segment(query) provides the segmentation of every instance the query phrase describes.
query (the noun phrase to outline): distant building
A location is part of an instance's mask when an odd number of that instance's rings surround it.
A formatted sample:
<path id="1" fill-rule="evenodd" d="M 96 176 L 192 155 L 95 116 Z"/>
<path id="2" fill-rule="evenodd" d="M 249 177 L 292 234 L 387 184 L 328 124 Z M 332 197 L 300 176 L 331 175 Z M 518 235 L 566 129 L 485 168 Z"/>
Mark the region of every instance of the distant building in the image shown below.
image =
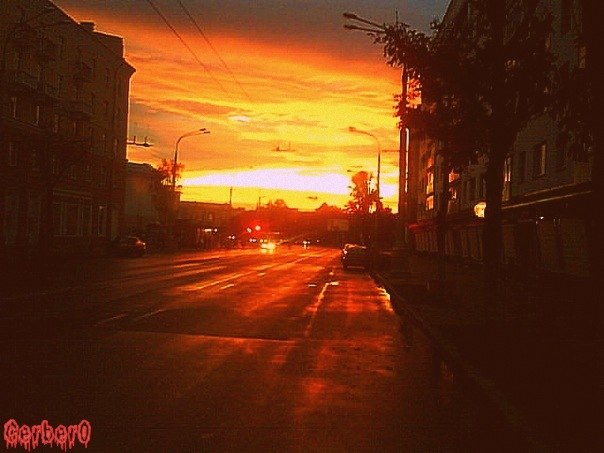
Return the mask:
<path id="1" fill-rule="evenodd" d="M 128 162 L 126 166 L 124 209 L 124 219 L 122 231 L 127 234 L 135 234 L 143 237 L 150 227 L 155 227 L 159 226 L 164 222 L 158 209 L 157 197 L 157 193 L 160 177 L 157 170 L 149 164 Z"/>
<path id="2" fill-rule="evenodd" d="M 592 161 L 589 150 L 583 153 L 572 153 L 560 138 L 560 129 L 550 114 L 546 112 L 533 118 L 519 134 L 505 163 L 503 175 L 503 249 L 502 262 L 530 272 L 552 272 L 584 277 L 589 275 L 589 252 L 590 235 L 596 233 L 590 230 L 590 211 L 597 208 L 591 205 L 591 183 Z M 480 262 L 483 256 L 482 229 L 483 220 L 474 214 L 474 206 L 485 199 L 484 176 L 488 162 L 484 158 L 460 168 L 458 173 L 443 174 L 443 145 L 417 131 L 411 131 L 409 163 L 409 219 L 412 242 L 417 251 L 433 253 L 437 251 L 436 214 L 442 202 L 443 180 L 448 179 L 449 193 L 447 209 L 445 250 L 447 255 Z M 556 58 L 557 71 L 568 73 L 585 66 L 585 48 L 580 42 L 581 18 L 580 2 L 573 0 L 557 0 L 544 3 L 553 14 L 553 31 L 548 45 Z M 451 0 L 444 19 L 445 28 L 473 27 L 472 7 L 467 0 Z M 509 2 L 509 16 L 513 17 L 519 2 Z"/>
<path id="3" fill-rule="evenodd" d="M 118 234 L 123 217 L 124 187 L 129 90 L 129 81 L 135 70 L 125 61 L 123 39 L 96 31 L 93 22 L 77 23 L 48 0 L 13 0 L 3 3 L 0 18 L 0 188 L 0 245 L 6 249 L 35 250 L 44 246 L 63 251 L 89 251 L 102 249 L 107 241 Z"/>
<path id="4" fill-rule="evenodd" d="M 227 203 L 222 204 L 218 203 L 197 202 L 193 201 L 180 201 L 178 207 L 176 229 L 176 236 L 180 246 L 206 248 L 216 247 L 224 241 L 226 236 L 232 234 L 235 230 L 235 218 L 245 210 L 241 209 L 236 209 Z"/>

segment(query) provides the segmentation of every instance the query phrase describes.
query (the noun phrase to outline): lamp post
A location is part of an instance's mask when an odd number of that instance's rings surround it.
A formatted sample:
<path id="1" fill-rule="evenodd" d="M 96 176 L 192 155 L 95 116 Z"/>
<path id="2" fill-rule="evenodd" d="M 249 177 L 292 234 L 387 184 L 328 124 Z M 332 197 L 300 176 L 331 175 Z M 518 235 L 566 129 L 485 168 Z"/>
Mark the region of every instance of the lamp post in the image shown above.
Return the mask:
<path id="1" fill-rule="evenodd" d="M 403 124 L 405 114 L 407 110 L 408 89 L 409 75 L 408 68 L 403 64 L 401 68 L 401 106 L 399 114 L 400 122 L 399 169 L 398 219 L 399 225 L 397 229 L 397 242 L 399 242 L 399 246 L 407 246 L 407 230 L 406 225 L 409 217 L 407 202 L 408 185 L 409 171 L 408 167 L 409 159 L 409 143 L 410 129 Z M 344 24 L 344 28 L 348 30 L 354 30 L 367 32 L 371 35 L 383 35 L 386 31 L 386 26 L 361 17 L 354 13 L 346 12 L 342 16 L 353 23 Z M 397 15 L 397 24 L 399 24 L 398 19 Z M 403 27 L 407 24 L 401 24 Z"/>
<path id="2" fill-rule="evenodd" d="M 172 173 L 172 189 L 174 193 L 176 190 L 176 180 L 178 157 L 178 153 L 180 141 L 184 138 L 192 136 L 201 135 L 210 133 L 210 131 L 205 128 L 201 128 L 184 134 L 179 137 L 178 138 L 175 145 L 175 149 L 173 162 Z"/>
<path id="3" fill-rule="evenodd" d="M 380 183 L 381 163 L 381 147 L 378 137 L 371 133 L 352 126 L 348 128 L 349 132 L 370 136 L 377 142 L 377 154 L 378 158 L 377 165 L 376 193 L 377 197 L 376 204 L 376 210 L 374 214 L 373 231 L 371 242 L 372 253 L 371 254 L 372 266 L 377 262 L 376 254 L 377 252 L 377 236 L 379 228 L 378 225 L 378 217 L 381 211 Z"/>
<path id="4" fill-rule="evenodd" d="M 377 198 L 376 205 L 376 212 L 381 210 L 380 183 L 381 165 L 381 146 L 378 138 L 373 134 L 369 132 L 362 130 L 357 129 L 356 127 L 351 126 L 347 129 L 352 133 L 356 133 L 370 136 L 376 141 L 377 145 L 377 168 L 376 191 Z"/>

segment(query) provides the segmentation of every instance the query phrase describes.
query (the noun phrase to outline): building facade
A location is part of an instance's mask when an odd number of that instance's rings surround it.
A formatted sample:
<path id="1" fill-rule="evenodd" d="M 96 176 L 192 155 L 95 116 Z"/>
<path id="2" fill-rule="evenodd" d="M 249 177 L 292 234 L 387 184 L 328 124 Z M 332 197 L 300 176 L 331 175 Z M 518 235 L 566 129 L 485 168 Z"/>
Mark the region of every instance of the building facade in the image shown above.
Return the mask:
<path id="1" fill-rule="evenodd" d="M 580 153 L 572 152 L 569 145 L 560 139 L 562 130 L 551 110 L 546 110 L 542 114 L 534 115 L 518 135 L 505 161 L 503 173 L 503 220 L 502 225 L 503 247 L 502 262 L 530 273 L 552 272 L 584 277 L 590 276 L 590 256 L 591 214 L 596 207 L 592 205 L 591 173 L 593 157 L 589 148 Z M 410 154 L 410 200 L 414 199 L 416 212 L 410 220 L 410 230 L 415 249 L 422 252 L 437 253 L 437 214 L 442 203 L 446 203 L 446 228 L 445 253 L 450 256 L 478 262 L 482 262 L 482 218 L 476 215 L 475 209 L 486 197 L 485 175 L 488 161 L 483 155 L 463 166 L 455 173 L 443 167 L 443 155 L 446 151 L 442 144 L 425 136 L 419 131 L 412 131 Z M 555 59 L 555 71 L 561 75 L 585 68 L 585 49 L 581 44 L 581 13 L 579 0 L 558 0 L 541 3 L 553 16 L 552 30 L 547 44 Z M 453 0 L 449 5 L 444 21 L 445 27 L 471 26 L 473 12 L 468 0 Z M 507 0 L 506 23 L 512 22 L 520 2 Z M 444 181 L 448 181 L 447 192 L 443 191 Z"/>
<path id="2" fill-rule="evenodd" d="M 236 227 L 235 222 L 237 218 L 243 211 L 243 209 L 234 208 L 228 203 L 214 203 L 190 201 L 179 201 L 178 206 L 177 217 L 175 233 L 179 246 L 184 247 L 213 248 L 225 243 L 225 239 L 236 231 Z"/>
<path id="3" fill-rule="evenodd" d="M 45 248 L 56 251 L 87 252 L 103 249 L 107 241 L 118 234 L 123 216 L 129 88 L 129 81 L 135 70 L 125 61 L 123 39 L 96 31 L 93 23 L 75 21 L 48 0 L 16 0 L 4 3 L 0 23 L 0 203 L 0 245 L 5 251 L 18 250 L 36 251 Z"/>
<path id="4" fill-rule="evenodd" d="M 166 219 L 163 219 L 158 206 L 158 193 L 161 177 L 158 172 L 152 165 L 145 163 L 138 163 L 128 162 L 126 166 L 125 192 L 124 205 L 124 221 L 122 227 L 122 231 L 127 234 L 134 234 L 138 236 L 145 236 L 148 230 L 164 225 Z"/>

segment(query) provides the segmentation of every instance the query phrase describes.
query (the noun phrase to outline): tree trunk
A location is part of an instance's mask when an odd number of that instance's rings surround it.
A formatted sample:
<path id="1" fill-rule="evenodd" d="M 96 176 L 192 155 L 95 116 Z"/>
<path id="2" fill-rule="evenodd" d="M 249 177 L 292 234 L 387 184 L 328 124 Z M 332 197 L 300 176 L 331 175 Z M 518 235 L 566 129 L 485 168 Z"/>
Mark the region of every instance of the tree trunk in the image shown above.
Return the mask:
<path id="1" fill-rule="evenodd" d="M 449 193 L 448 180 L 448 176 L 449 160 L 446 154 L 446 150 L 440 154 L 442 159 L 441 168 L 441 192 L 437 215 L 437 283 L 438 287 L 437 289 L 439 298 L 443 300 L 445 296 L 446 278 L 446 235 L 447 229 L 446 220 L 448 208 Z"/>
<path id="2" fill-rule="evenodd" d="M 604 280 L 601 269 L 601 258 L 604 253 L 604 226 L 602 220 L 601 208 L 604 204 L 603 179 L 604 168 L 602 166 L 602 148 L 604 141 L 604 130 L 599 123 L 600 114 L 596 111 L 602 104 L 602 65 L 596 63 L 602 60 L 601 34 L 599 30 L 600 20 L 595 2 L 585 0 L 581 2 L 582 9 L 583 37 L 586 48 L 586 74 L 593 98 L 591 104 L 592 110 L 588 112 L 588 120 L 590 129 L 593 135 L 593 165 L 591 174 L 593 191 L 591 206 L 590 230 L 591 236 L 590 252 L 591 275 L 592 287 L 589 291 L 592 299 L 590 303 L 591 317 L 598 325 L 594 326 L 597 330 L 601 329 L 604 321 L 604 305 L 601 300 L 601 296 L 604 291 Z"/>
<path id="3" fill-rule="evenodd" d="M 505 159 L 509 148 L 508 131 L 505 130 L 505 101 L 503 88 L 505 81 L 505 57 L 503 48 L 505 13 L 505 2 L 498 0 L 489 0 L 487 12 L 489 22 L 491 26 L 491 38 L 492 42 L 491 53 L 492 62 L 490 68 L 493 87 L 491 102 L 492 112 L 489 160 L 486 175 L 486 199 L 485 220 L 483 232 L 484 270 L 484 290 L 483 294 L 485 306 L 490 319 L 499 324 L 502 320 L 501 315 L 501 276 L 502 236 L 501 226 L 502 216 L 503 173 Z"/>

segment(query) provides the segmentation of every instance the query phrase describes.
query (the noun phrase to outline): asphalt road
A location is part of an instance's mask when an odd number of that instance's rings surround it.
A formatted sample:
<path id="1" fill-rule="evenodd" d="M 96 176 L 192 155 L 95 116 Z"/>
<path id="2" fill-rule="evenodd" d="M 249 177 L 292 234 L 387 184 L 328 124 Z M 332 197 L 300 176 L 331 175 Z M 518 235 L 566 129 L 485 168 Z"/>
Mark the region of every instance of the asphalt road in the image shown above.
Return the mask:
<path id="1" fill-rule="evenodd" d="M 393 312 L 388 296 L 363 270 L 342 271 L 337 250 L 318 248 L 281 248 L 270 254 L 256 249 L 148 256 L 141 259 L 94 260 L 72 269 L 58 269 L 51 285 L 23 285 L 3 302 L 1 348 L 3 390 L 0 411 L 3 425 L 9 418 L 30 426 L 46 420 L 54 426 L 89 420 L 92 431 L 88 451 L 268 451 L 285 452 L 522 451 L 522 446 L 489 405 L 443 362 L 427 338 L 409 322 Z"/>

